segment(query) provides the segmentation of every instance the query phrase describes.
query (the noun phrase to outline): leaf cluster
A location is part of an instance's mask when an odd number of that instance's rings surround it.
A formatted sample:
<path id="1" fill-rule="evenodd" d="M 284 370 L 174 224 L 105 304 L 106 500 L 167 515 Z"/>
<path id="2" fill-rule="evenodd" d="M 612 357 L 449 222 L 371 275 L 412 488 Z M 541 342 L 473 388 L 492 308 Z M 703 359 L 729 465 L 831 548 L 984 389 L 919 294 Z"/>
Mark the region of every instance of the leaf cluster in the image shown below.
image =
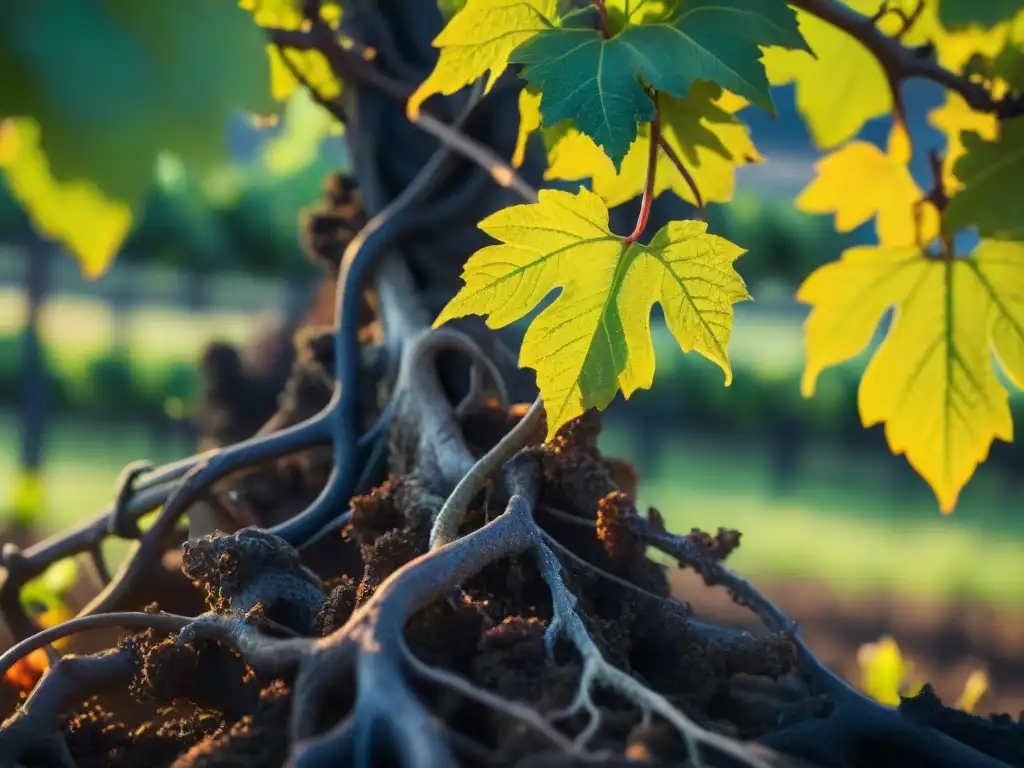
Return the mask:
<path id="1" fill-rule="evenodd" d="M 874 221 L 879 246 L 853 248 L 809 277 L 796 296 L 811 305 L 803 393 L 811 397 L 820 370 L 855 357 L 868 346 L 884 316 L 895 311 L 888 334 L 863 376 L 859 400 L 863 424 L 884 424 L 890 448 L 907 459 L 932 486 L 944 511 L 952 510 L 961 489 L 996 439 L 1013 439 L 1006 381 L 1021 387 L 1024 356 L 1024 257 L 1021 206 L 1013 181 L 1024 177 L 1024 118 L 1018 118 L 1024 17 L 1016 3 L 979 4 L 946 0 L 871 0 L 783 2 L 779 0 L 599 0 L 572 8 L 551 0 L 467 0 L 435 41 L 440 53 L 436 68 L 408 102 L 411 115 L 434 93 L 451 93 L 485 75 L 490 88 L 510 65 L 521 65 L 520 136 L 513 163 L 522 163 L 528 142 L 539 131 L 549 159 L 546 178 L 590 182 L 576 195 L 544 193 L 538 203 L 498 212 L 480 226 L 502 243 L 482 250 L 466 263 L 465 286 L 437 320 L 480 313 L 496 328 L 521 318 L 558 292 L 525 333 L 520 363 L 536 370 L 539 388 L 553 416 L 550 426 L 651 384 L 655 365 L 648 340 L 650 307 L 658 301 L 682 350 L 697 350 L 730 373 L 727 351 L 735 303 L 750 298 L 732 264 L 742 251 L 694 222 L 676 222 L 639 247 L 650 199 L 668 190 L 699 207 L 732 200 L 736 166 L 764 160 L 738 114 L 751 105 L 774 114 L 772 86 L 794 85 L 797 106 L 817 147 L 829 153 L 818 163 L 816 177 L 795 202 L 800 211 L 834 215 L 836 230 L 846 233 Z M 947 87 L 946 102 L 928 115 L 946 142 L 929 153 L 933 183 L 923 186 L 910 170 L 917 148 L 906 129 L 902 84 L 920 75 Z M 642 196 L 637 232 L 623 237 L 607 232 L 607 208 Z M 894 119 L 886 148 L 857 138 L 867 123 L 884 115 Z M 692 233 L 684 274 L 659 259 L 681 247 L 671 232 Z M 968 228 L 983 238 L 973 251 L 954 247 Z"/>
<path id="2" fill-rule="evenodd" d="M 493 213 L 479 226 L 497 241 L 468 259 L 462 288 L 437 320 L 482 313 L 494 328 L 537 314 L 524 338 L 520 362 L 535 371 L 552 433 L 575 415 L 652 385 L 655 363 L 650 337 L 650 312 L 658 303 L 679 346 L 714 361 L 731 381 L 728 351 L 735 305 L 751 298 L 735 264 L 748 247 L 756 256 L 759 243 L 732 244 L 703 221 L 706 205 L 732 201 L 737 167 L 765 161 L 742 118 L 745 109 L 775 113 L 772 89 L 790 85 L 814 143 L 825 155 L 795 205 L 804 212 L 832 216 L 840 233 L 874 223 L 878 246 L 854 247 L 810 275 L 796 295 L 810 306 L 803 392 L 809 397 L 822 370 L 860 354 L 890 314 L 888 332 L 860 382 L 859 409 L 864 425 L 883 423 L 892 452 L 905 455 L 948 511 L 995 439 L 1013 439 L 1008 387 L 1024 383 L 1024 208 L 1017 188 L 1024 175 L 1024 10 L 1009 0 L 441 0 L 437 64 L 406 101 L 409 119 L 422 122 L 426 101 L 483 80 L 485 95 L 513 67 L 521 78 L 519 138 L 511 165 L 522 164 L 528 143 L 544 145 L 548 180 L 579 182 L 579 192 L 543 191 L 538 200 Z M 0 62 L 8 73 L 0 92 L 0 170 L 39 231 L 68 245 L 91 275 L 99 274 L 122 244 L 153 180 L 154 166 L 178 161 L 198 176 L 223 164 L 226 119 L 239 108 L 263 116 L 284 110 L 285 125 L 263 156 L 264 169 L 290 173 L 307 166 L 323 138 L 341 129 L 339 66 L 327 51 L 356 51 L 372 70 L 373 51 L 341 36 L 338 3 L 304 4 L 298 0 L 178 1 L 61 0 L 45 5 L 13 0 L 0 33 Z M 908 133 L 903 85 L 921 77 L 945 88 L 945 101 L 927 116 L 944 140 L 932 148 Z M 666 191 L 696 205 L 700 217 L 647 232 L 651 202 Z M 611 232 L 608 209 L 640 196 L 642 204 L 632 233 Z M 891 117 L 892 129 L 885 147 L 861 139 L 863 128 L 879 117 Z M 928 164 L 929 179 L 910 169 Z"/>

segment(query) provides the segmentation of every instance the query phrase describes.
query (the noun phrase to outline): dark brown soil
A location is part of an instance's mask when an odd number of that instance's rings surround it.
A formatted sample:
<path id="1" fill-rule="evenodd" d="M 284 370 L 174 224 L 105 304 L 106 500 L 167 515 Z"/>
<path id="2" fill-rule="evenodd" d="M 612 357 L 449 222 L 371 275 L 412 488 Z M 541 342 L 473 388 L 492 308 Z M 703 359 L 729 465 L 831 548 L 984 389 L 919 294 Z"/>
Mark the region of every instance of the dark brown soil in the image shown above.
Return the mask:
<path id="1" fill-rule="evenodd" d="M 1024 711 L 1024 613 L 961 601 L 938 601 L 885 594 L 857 596 L 840 594 L 820 583 L 803 581 L 768 581 L 757 579 L 759 589 L 800 624 L 802 633 L 818 656 L 833 669 L 855 684 L 861 679 L 856 659 L 858 646 L 890 634 L 924 680 L 930 681 L 943 701 L 955 701 L 971 671 L 982 668 L 990 675 L 990 690 L 977 706 L 978 713 L 1005 712 L 1016 714 Z M 723 590 L 708 590 L 698 576 L 688 571 L 674 570 L 672 576 L 673 593 L 688 600 L 699 615 L 727 625 L 756 631 L 759 625 L 750 612 L 735 605 Z"/>

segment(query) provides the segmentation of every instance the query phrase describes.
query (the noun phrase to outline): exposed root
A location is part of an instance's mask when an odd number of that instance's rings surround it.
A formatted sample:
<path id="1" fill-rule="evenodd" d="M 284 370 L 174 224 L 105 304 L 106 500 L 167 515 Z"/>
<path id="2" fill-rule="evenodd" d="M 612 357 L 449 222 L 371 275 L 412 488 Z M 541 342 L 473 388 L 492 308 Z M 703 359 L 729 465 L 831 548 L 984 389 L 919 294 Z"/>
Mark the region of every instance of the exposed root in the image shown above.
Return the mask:
<path id="1" fill-rule="evenodd" d="M 61 732 L 53 730 L 59 715 L 75 702 L 104 691 L 128 686 L 136 670 L 134 654 L 126 644 L 116 649 L 92 656 L 66 656 L 47 671 L 17 712 L 5 721 L 0 728 L 0 768 L 15 768 L 22 765 L 50 765 L 76 768 Z"/>
<path id="2" fill-rule="evenodd" d="M 0 679 L 15 664 L 34 650 L 45 647 L 58 640 L 83 631 L 115 627 L 137 630 L 149 629 L 169 633 L 180 630 L 191 621 L 188 617 L 166 614 L 135 612 L 123 612 L 91 616 L 78 617 L 46 629 L 15 645 L 0 655 Z"/>
<path id="3" fill-rule="evenodd" d="M 301 663 L 294 687 L 301 696 L 293 710 L 289 729 L 296 748 L 295 766 L 317 766 L 327 759 L 357 764 L 382 734 L 387 734 L 401 764 L 412 768 L 457 765 L 440 728 L 409 689 L 400 666 L 407 653 L 404 629 L 408 617 L 493 562 L 527 548 L 531 541 L 531 508 L 537 494 L 536 468 L 522 463 L 514 494 L 505 513 L 485 526 L 441 549 L 434 550 L 408 563 L 386 580 L 372 597 L 341 629 L 318 643 L 312 654 Z M 356 676 L 354 711 L 345 722 L 323 736 L 316 733 L 318 723 L 323 723 L 322 712 L 341 677 L 354 669 Z"/>
<path id="4" fill-rule="evenodd" d="M 538 398 L 523 418 L 489 451 L 464 473 L 437 515 L 430 536 L 430 545 L 432 549 L 445 546 L 456 538 L 462 517 L 474 496 L 482 490 L 491 476 L 535 437 L 538 425 L 543 424 L 544 414 L 542 401 Z"/>
<path id="5" fill-rule="evenodd" d="M 569 716 L 584 710 L 589 716 L 589 723 L 576 740 L 577 746 L 583 746 L 594 736 L 601 724 L 601 714 L 591 695 L 592 688 L 602 684 L 612 689 L 640 708 L 646 721 L 653 713 L 662 717 L 674 726 L 686 740 L 691 760 L 695 766 L 702 766 L 700 744 L 706 744 L 755 768 L 769 768 L 768 764 L 753 755 L 738 742 L 700 727 L 663 697 L 634 678 L 605 661 L 586 628 L 577 610 L 577 600 L 567 587 L 562 577 L 560 564 L 552 549 L 535 533 L 533 549 L 537 558 L 541 573 L 551 591 L 554 609 L 554 616 L 545 635 L 545 640 L 551 653 L 558 638 L 563 636 L 569 640 L 583 659 L 583 671 L 577 696 L 569 708 L 557 716 Z"/>

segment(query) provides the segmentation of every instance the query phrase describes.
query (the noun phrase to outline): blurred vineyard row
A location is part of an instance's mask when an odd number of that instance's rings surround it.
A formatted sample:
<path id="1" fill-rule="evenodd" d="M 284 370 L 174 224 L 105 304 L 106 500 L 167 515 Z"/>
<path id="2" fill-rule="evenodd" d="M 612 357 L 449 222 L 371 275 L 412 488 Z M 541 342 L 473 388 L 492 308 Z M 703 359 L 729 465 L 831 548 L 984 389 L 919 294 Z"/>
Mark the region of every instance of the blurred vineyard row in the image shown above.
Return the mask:
<path id="1" fill-rule="evenodd" d="M 857 411 L 857 387 L 864 362 L 859 360 L 825 373 L 814 398 L 802 399 L 799 386 L 802 371 L 801 324 L 797 316 L 777 318 L 753 309 L 740 315 L 734 344 L 734 384 L 723 388 L 722 373 L 708 362 L 679 354 L 663 325 L 654 327 L 658 368 L 655 388 L 634 394 L 627 411 L 630 422 L 658 424 L 656 431 L 669 437 L 675 429 L 742 436 L 784 433 L 789 439 L 824 438 L 846 445 L 875 446 L 879 436 L 862 428 Z M 79 416 L 116 417 L 144 420 L 163 417 L 185 418 L 201 394 L 194 360 L 172 354 L 163 358 L 152 350 L 141 356 L 128 347 L 81 359 L 44 343 L 48 399 L 54 411 L 72 411 Z M 0 402 L 15 402 L 21 387 L 21 347 L 18 335 L 0 336 Z M 1024 457 L 1024 448 L 1018 444 L 995 451 L 992 461 L 1019 466 Z M 1024 421 L 1024 397 L 1012 400 L 1015 418 Z"/>

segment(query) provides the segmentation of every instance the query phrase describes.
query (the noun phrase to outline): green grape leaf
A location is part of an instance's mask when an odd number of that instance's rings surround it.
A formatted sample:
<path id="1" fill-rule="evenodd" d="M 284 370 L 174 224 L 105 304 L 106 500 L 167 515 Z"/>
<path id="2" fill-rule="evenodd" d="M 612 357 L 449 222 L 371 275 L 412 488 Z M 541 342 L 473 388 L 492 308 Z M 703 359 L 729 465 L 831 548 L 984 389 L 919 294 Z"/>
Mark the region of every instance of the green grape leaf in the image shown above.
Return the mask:
<path id="1" fill-rule="evenodd" d="M 438 7 L 443 19 L 447 22 L 458 12 L 465 7 L 467 0 L 438 0 Z"/>
<path id="2" fill-rule="evenodd" d="M 438 61 L 428 78 L 418 87 L 407 102 L 407 111 L 411 119 L 416 119 L 424 102 L 434 94 L 451 95 L 486 74 L 488 77 L 484 93 L 488 92 L 508 66 L 510 53 L 519 45 L 533 37 L 539 31 L 550 28 L 555 13 L 557 0 L 467 0 L 464 6 L 456 13 L 433 41 L 433 46 L 440 49 Z"/>
<path id="3" fill-rule="evenodd" d="M 659 101 L 663 137 L 679 158 L 698 188 L 704 202 L 727 202 L 732 199 L 735 188 L 735 167 L 750 162 L 761 162 L 761 157 L 751 140 L 749 129 L 732 114 L 745 106 L 744 102 L 713 83 L 697 80 L 686 99 L 676 99 L 662 94 Z M 592 190 L 601 196 L 609 207 L 615 207 L 641 194 L 649 155 L 650 125 L 642 125 L 637 139 L 631 146 L 618 173 L 607 156 L 587 137 L 574 129 L 546 129 L 545 134 L 549 147 L 549 165 L 544 178 L 571 180 L 592 179 Z M 691 203 L 697 202 L 689 184 L 666 153 L 659 152 L 654 191 L 655 197 L 668 190 Z M 532 124 L 529 113 L 525 111 L 526 121 L 520 127 L 529 128 Z"/>
<path id="4" fill-rule="evenodd" d="M 953 30 L 971 26 L 980 26 L 986 28 L 990 28 L 1015 17 L 1021 10 L 1020 0 L 939 0 L 939 20 L 945 28 Z"/>
<path id="5" fill-rule="evenodd" d="M 603 39 L 596 30 L 561 28 L 542 31 L 512 53 L 509 61 L 527 65 L 523 75 L 533 88 L 541 92 L 540 112 L 545 126 L 571 120 L 580 131 L 589 136 L 604 150 L 618 170 L 637 133 L 637 123 L 652 120 L 655 106 L 637 77 L 637 62 L 631 49 L 622 45 L 618 39 Z"/>
<path id="6" fill-rule="evenodd" d="M 534 89 L 541 93 L 540 111 L 545 127 L 568 121 L 605 151 L 619 173 L 622 162 L 637 135 L 637 123 L 650 121 L 655 111 L 644 85 L 678 98 L 686 97 L 697 80 L 711 81 L 774 113 L 768 80 L 761 62 L 760 45 L 771 45 L 793 50 L 810 51 L 798 28 L 796 14 L 781 0 L 744 0 L 735 3 L 722 0 L 694 0 L 671 14 L 641 14 L 622 7 L 622 19 L 642 17 L 643 23 L 626 25 L 621 32 L 606 40 L 596 29 L 579 26 L 544 29 L 513 51 L 509 61 L 526 65 L 524 76 Z"/>
<path id="7" fill-rule="evenodd" d="M 663 21 L 652 21 L 628 26 L 615 38 L 632 50 L 640 73 L 646 82 L 657 90 L 679 97 L 687 96 L 693 82 L 698 79 L 714 82 L 774 114 L 769 84 L 761 58 L 760 46 L 775 46 L 788 50 L 812 52 L 799 28 L 795 11 L 782 0 L 694 0 L 680 4 L 680 9 Z"/>
<path id="8" fill-rule="evenodd" d="M 954 171 L 956 177 L 965 187 L 952 198 L 942 222 L 950 231 L 975 225 L 982 237 L 1012 240 L 1024 240 L 1024 199 L 1020 194 L 1021 179 L 1024 179 L 1024 117 L 1001 122 L 999 138 L 992 142 L 985 142 L 978 133 L 968 132 L 961 135 L 965 153 L 956 163 Z"/>
<path id="9" fill-rule="evenodd" d="M 161 151 L 173 152 L 192 168 L 203 170 L 222 164 L 228 151 L 227 120 L 239 110 L 263 112 L 273 107 L 264 56 L 265 38 L 248 13 L 233 3 L 183 0 L 138 3 L 131 0 L 55 0 L 42 4 L 28 0 L 12 0 L 4 5 L 4 22 L 0 27 L 0 65 L 5 73 L 0 84 L 0 114 L 33 122 L 38 128 L 38 152 L 33 150 L 35 168 L 28 168 L 23 155 L 17 173 L 7 164 L 6 178 L 42 233 L 61 240 L 88 265 L 87 274 L 99 274 L 117 251 L 127 228 L 121 226 L 123 210 L 134 216 L 152 182 L 156 158 Z M 105 208 L 102 236 L 88 237 L 75 231 L 93 227 L 83 216 L 84 199 L 93 198 L 92 208 Z M 70 199 L 76 205 L 61 208 Z"/>
<path id="10" fill-rule="evenodd" d="M 1024 43 L 1009 42 L 992 63 L 992 73 L 1006 82 L 1010 89 L 1017 93 L 1024 93 Z"/>
<path id="11" fill-rule="evenodd" d="M 750 298 L 733 262 L 745 251 L 724 239 L 707 233 L 704 221 L 672 222 L 655 234 L 648 245 L 630 244 L 609 230 L 609 209 L 597 195 L 581 187 L 579 194 L 542 189 L 538 203 L 512 206 L 491 215 L 478 226 L 501 243 L 481 249 L 468 260 L 463 273 L 464 286 L 439 315 L 434 326 L 471 314 L 486 315 L 489 328 L 503 327 L 526 316 L 552 292 L 560 288 L 558 296 L 528 327 L 521 348 L 520 365 L 534 369 L 547 414 L 549 438 L 565 423 L 593 407 L 604 409 L 620 390 L 627 399 L 635 390 L 652 386 L 655 360 L 650 328 L 651 308 L 660 302 L 669 328 L 683 351 L 694 350 L 723 368 L 727 386 L 733 377 L 727 351 L 736 303 Z"/>

